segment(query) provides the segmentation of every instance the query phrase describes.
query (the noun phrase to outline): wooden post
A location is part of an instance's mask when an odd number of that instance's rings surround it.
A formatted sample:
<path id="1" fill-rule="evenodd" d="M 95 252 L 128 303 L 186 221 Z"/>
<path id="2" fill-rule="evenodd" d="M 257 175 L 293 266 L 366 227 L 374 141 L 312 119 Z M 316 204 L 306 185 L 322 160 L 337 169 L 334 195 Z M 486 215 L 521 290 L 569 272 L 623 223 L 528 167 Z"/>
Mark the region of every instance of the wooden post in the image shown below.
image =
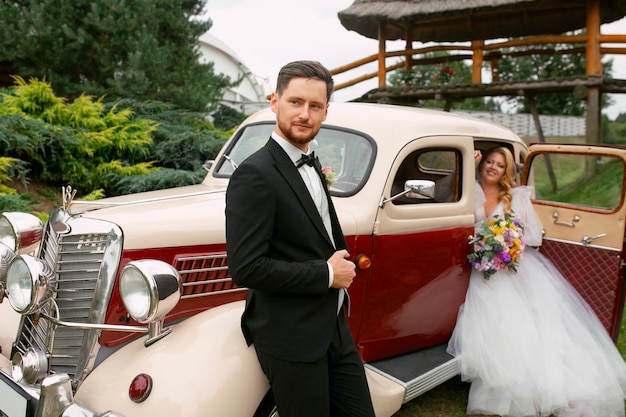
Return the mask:
<path id="1" fill-rule="evenodd" d="M 586 56 L 587 63 L 586 68 L 586 72 L 587 76 L 602 76 L 602 70 L 600 46 L 600 9 L 599 0 L 587 0 L 587 33 Z M 601 94 L 598 86 L 590 86 L 588 92 L 586 113 L 586 137 L 587 143 L 601 143 Z"/>
<path id="2" fill-rule="evenodd" d="M 480 84 L 482 81 L 482 74 L 483 54 L 484 40 L 471 40 L 472 56 L 472 77 L 471 82 L 474 84 Z"/>
<path id="3" fill-rule="evenodd" d="M 587 0 L 587 17 L 586 26 L 587 32 L 586 55 L 586 74 L 589 76 L 602 76 L 602 69 L 600 47 L 600 9 L 599 0 Z"/>
<path id="4" fill-rule="evenodd" d="M 384 88 L 386 85 L 386 61 L 385 57 L 386 53 L 386 22 L 381 20 L 379 23 L 379 30 L 378 37 L 379 41 L 378 60 L 378 88 Z"/>
<path id="5" fill-rule="evenodd" d="M 587 102 L 586 129 L 586 142 L 592 144 L 598 144 L 602 142 L 601 133 L 601 94 L 598 86 L 590 86 L 588 90 Z"/>
<path id="6" fill-rule="evenodd" d="M 495 83 L 500 82 L 499 65 L 499 59 L 494 58 L 490 60 L 491 70 L 492 82 Z"/>
<path id="7" fill-rule="evenodd" d="M 405 56 L 404 70 L 409 71 L 413 65 L 412 53 L 407 53 Z M 412 49 L 412 42 L 411 33 L 410 29 L 407 29 L 405 35 L 406 42 L 405 43 L 405 50 L 408 51 Z"/>
<path id="8" fill-rule="evenodd" d="M 534 95 L 528 92 L 525 92 L 525 96 L 528 102 L 531 112 L 537 133 L 539 142 L 544 143 L 546 142 L 538 112 Z M 550 183 L 553 191 L 556 192 L 558 188 L 553 168 L 551 162 L 550 155 L 547 153 L 543 155 L 546 165 L 547 174 L 550 180 Z"/>

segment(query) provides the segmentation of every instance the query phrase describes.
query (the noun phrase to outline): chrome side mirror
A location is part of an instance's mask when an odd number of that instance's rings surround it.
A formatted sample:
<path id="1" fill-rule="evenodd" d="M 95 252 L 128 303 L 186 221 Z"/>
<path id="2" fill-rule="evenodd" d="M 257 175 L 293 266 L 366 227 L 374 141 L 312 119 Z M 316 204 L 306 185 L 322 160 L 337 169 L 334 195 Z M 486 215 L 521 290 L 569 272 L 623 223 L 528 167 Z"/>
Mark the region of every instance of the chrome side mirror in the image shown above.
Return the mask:
<path id="1" fill-rule="evenodd" d="M 206 172 L 210 171 L 210 170 L 213 165 L 215 161 L 213 160 L 207 160 L 203 163 L 202 167 Z"/>
<path id="2" fill-rule="evenodd" d="M 435 195 L 435 182 L 428 180 L 407 180 L 405 183 L 404 189 L 407 197 L 409 198 L 424 199 L 433 199 Z"/>
<path id="3" fill-rule="evenodd" d="M 430 180 L 407 180 L 404 185 L 404 191 L 401 192 L 387 199 L 382 196 L 379 206 L 381 208 L 388 202 L 404 196 L 414 199 L 434 199 L 435 193 L 435 182 Z"/>

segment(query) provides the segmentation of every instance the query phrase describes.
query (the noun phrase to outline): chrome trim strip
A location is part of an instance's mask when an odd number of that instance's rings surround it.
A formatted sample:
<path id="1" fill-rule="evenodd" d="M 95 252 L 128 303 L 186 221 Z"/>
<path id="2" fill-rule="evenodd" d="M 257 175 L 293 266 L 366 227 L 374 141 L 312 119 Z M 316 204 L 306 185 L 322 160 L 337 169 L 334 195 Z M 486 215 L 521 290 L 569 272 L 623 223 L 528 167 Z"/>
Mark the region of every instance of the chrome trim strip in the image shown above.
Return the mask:
<path id="1" fill-rule="evenodd" d="M 188 274 L 205 272 L 212 271 L 221 271 L 228 270 L 228 266 L 217 266 L 219 267 L 198 268 L 195 269 L 179 270 L 179 273 L 184 274 Z M 202 258 L 198 258 L 198 260 L 200 259 Z M 212 259 L 216 259 L 218 258 L 214 258 Z"/>
<path id="2" fill-rule="evenodd" d="M 460 361 L 457 357 L 449 361 L 413 380 L 408 382 L 407 387 L 407 391 L 404 402 L 407 402 L 425 393 L 435 387 L 447 381 L 460 373 Z"/>
<path id="3" fill-rule="evenodd" d="M 621 252 L 621 250 L 611 247 L 604 246 L 592 244 L 589 244 L 585 245 L 581 242 L 572 241 L 563 239 L 544 237 L 543 240 L 548 240 L 550 241 L 562 243 L 574 245 L 587 247 L 590 248 L 596 248 L 598 249 L 611 251 L 619 253 Z M 540 245 L 539 249 L 539 251 L 541 247 Z"/>
<path id="4" fill-rule="evenodd" d="M 223 278 L 219 279 L 209 280 L 197 281 L 187 282 L 183 284 L 183 287 L 187 287 L 201 285 L 215 283 L 217 283 L 232 282 L 232 278 Z"/>
<path id="5" fill-rule="evenodd" d="M 213 259 L 226 258 L 227 254 L 226 252 L 219 252 L 219 253 L 212 255 L 205 255 L 186 257 L 181 257 L 177 259 L 179 262 L 188 261 L 200 260 L 209 259 Z"/>
<path id="6" fill-rule="evenodd" d="M 108 330 L 126 332 L 135 332 L 148 333 L 148 327 L 133 326 L 127 325 L 100 324 L 98 323 L 82 323 L 68 322 L 57 319 L 45 313 L 41 313 L 41 317 L 53 323 L 58 326 L 77 329 L 90 330 Z"/>
<path id="7" fill-rule="evenodd" d="M 76 200 L 71 202 L 72 206 L 78 206 L 82 205 L 87 206 L 112 207 L 124 206 L 137 204 L 154 202 L 193 197 L 197 196 L 221 193 L 225 193 L 226 188 L 221 189 L 213 189 L 191 193 L 171 195 L 167 196 L 150 198 L 119 203 L 102 201 L 84 201 Z"/>
<path id="8" fill-rule="evenodd" d="M 214 296 L 222 294 L 232 293 L 236 292 L 245 291 L 249 288 L 242 287 L 244 288 L 239 288 L 224 290 L 222 290 L 214 292 L 210 292 L 194 294 L 184 295 L 181 296 L 181 300 L 184 299 L 196 298 L 208 296 Z"/>
<path id="9" fill-rule="evenodd" d="M 369 364 L 364 364 L 365 367 L 373 371 L 405 388 L 405 395 L 403 404 L 421 395 L 454 377 L 460 373 L 460 357 L 455 357 L 450 360 L 410 381 L 404 382 Z"/>

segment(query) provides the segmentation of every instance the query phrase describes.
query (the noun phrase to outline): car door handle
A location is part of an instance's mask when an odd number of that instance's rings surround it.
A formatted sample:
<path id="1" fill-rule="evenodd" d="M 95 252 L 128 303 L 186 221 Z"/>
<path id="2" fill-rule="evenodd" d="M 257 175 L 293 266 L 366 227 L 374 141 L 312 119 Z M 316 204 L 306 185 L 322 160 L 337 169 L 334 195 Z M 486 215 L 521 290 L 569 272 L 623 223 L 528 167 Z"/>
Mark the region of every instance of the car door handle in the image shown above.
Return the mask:
<path id="1" fill-rule="evenodd" d="M 554 220 L 553 224 L 560 225 L 571 227 L 575 227 L 575 223 L 579 222 L 581 218 L 577 215 L 573 217 L 571 223 L 569 223 L 565 221 L 559 221 L 559 216 L 558 212 L 554 212 L 552 216 Z"/>
<path id="2" fill-rule="evenodd" d="M 595 240 L 603 237 L 606 236 L 606 233 L 602 233 L 591 237 L 585 236 L 582 238 L 582 242 L 584 246 L 586 246 L 590 244 L 591 242 Z"/>

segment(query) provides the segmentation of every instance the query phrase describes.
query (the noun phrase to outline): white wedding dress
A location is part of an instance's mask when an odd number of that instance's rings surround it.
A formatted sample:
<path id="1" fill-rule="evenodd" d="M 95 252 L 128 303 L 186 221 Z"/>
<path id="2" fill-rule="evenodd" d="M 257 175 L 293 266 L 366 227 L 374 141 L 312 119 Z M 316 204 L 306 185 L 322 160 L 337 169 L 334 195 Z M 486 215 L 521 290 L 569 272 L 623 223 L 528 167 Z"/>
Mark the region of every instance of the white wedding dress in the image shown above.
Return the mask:
<path id="1" fill-rule="evenodd" d="M 546 258 L 530 246 L 540 246 L 542 225 L 531 205 L 528 187 L 518 187 L 512 190 L 512 209 L 524 224 L 524 237 L 526 248 L 516 274 L 498 271 L 486 281 L 482 273 L 473 269 L 465 301 L 459 312 L 458 320 L 448 347 L 448 352 L 460 358 L 462 380 L 471 382 L 467 413 L 521 417 L 525 416 L 596 417 L 624 416 L 624 402 L 626 386 L 626 365 L 606 331 L 589 306 Z M 481 186 L 476 184 L 476 215 L 477 225 L 485 218 L 484 205 L 485 198 Z M 503 215 L 503 203 L 499 203 L 493 214 Z"/>

